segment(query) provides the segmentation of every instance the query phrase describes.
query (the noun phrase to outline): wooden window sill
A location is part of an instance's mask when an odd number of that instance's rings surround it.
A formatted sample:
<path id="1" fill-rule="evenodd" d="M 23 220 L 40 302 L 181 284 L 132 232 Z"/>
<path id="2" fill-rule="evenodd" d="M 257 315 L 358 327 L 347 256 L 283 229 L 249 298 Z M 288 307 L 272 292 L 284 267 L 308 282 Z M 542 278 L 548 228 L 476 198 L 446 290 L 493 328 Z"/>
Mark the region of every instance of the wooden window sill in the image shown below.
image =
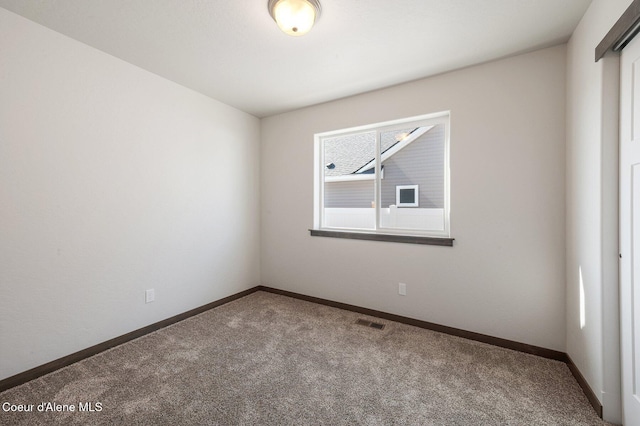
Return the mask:
<path id="1" fill-rule="evenodd" d="M 314 236 L 335 238 L 354 239 L 391 242 L 428 245 L 447 246 L 451 247 L 453 244 L 454 238 L 441 237 L 430 237 L 403 235 L 357 232 L 337 231 L 310 229 L 310 235 Z"/>

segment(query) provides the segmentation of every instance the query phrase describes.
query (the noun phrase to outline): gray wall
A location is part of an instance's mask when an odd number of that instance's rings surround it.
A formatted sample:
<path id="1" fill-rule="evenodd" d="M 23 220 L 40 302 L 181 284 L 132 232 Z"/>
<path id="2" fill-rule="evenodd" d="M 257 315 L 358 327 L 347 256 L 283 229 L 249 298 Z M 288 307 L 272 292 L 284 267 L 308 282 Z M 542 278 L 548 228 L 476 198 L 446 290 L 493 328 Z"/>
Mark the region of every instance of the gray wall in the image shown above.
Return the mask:
<path id="1" fill-rule="evenodd" d="M 419 208 L 444 208 L 444 125 L 438 125 L 388 159 L 384 163 L 384 178 L 381 184 L 381 207 L 386 208 L 392 204 L 396 204 L 396 185 L 419 185 Z"/>
<path id="2" fill-rule="evenodd" d="M 325 208 L 371 208 L 375 198 L 374 189 L 374 180 L 368 180 L 364 181 L 330 182 L 325 184 Z"/>
<path id="3" fill-rule="evenodd" d="M 260 284 L 259 233 L 259 119 L 87 46 L 0 8 L 0 297 L 0 375 L 1 379 Z M 155 303 L 144 304 L 144 290 L 155 288 Z"/>
<path id="4" fill-rule="evenodd" d="M 618 119 L 614 117 L 619 99 L 617 54 L 594 62 L 594 49 L 630 4 L 632 0 L 594 0 L 569 40 L 567 57 L 568 65 L 566 189 L 566 229 L 567 258 L 566 282 L 567 352 L 602 403 L 604 419 L 616 424 L 622 423 L 620 394 L 620 381 L 618 265 Z M 581 308 L 585 312 L 586 323 L 581 327 L 580 320 Z M 581 304 L 580 285 L 584 296 Z"/>
<path id="5" fill-rule="evenodd" d="M 383 163 L 384 169 L 381 194 L 382 208 L 387 208 L 392 204 L 396 204 L 396 185 L 419 185 L 419 208 L 444 208 L 444 138 L 445 134 L 443 125 L 438 125 L 388 159 Z M 325 184 L 325 208 L 370 208 L 372 202 L 375 198 L 373 181 L 347 181 L 343 182 L 330 182 Z"/>
<path id="6" fill-rule="evenodd" d="M 261 267 L 263 284 L 279 288 L 558 350 L 565 351 L 565 231 L 564 222 L 566 45 L 561 45 L 369 93 L 266 118 L 261 120 Z M 357 240 L 311 237 L 308 231 L 314 220 L 314 134 L 424 114 L 451 110 L 451 235 L 455 240 L 453 248 Z M 407 283 L 407 297 L 398 296 L 398 282 Z"/>

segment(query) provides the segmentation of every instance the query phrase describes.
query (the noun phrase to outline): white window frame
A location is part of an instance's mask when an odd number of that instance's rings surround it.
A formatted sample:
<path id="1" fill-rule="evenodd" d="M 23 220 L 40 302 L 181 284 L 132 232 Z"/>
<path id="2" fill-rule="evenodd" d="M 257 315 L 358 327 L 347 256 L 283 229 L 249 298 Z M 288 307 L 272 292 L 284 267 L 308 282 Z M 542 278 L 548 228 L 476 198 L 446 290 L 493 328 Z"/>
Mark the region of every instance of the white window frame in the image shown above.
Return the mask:
<path id="1" fill-rule="evenodd" d="M 450 238 L 450 111 L 435 113 L 350 128 L 318 133 L 314 135 L 314 195 L 313 230 L 352 233 L 425 237 Z M 367 132 L 376 132 L 376 159 L 374 179 L 375 185 L 375 206 L 381 206 L 381 187 L 379 183 L 382 178 L 381 168 L 380 141 L 380 133 L 390 131 L 405 129 L 409 126 L 421 127 L 443 125 L 444 129 L 444 218 L 444 231 L 389 228 L 380 227 L 380 208 L 376 207 L 375 212 L 375 229 L 335 228 L 324 226 L 324 171 L 325 163 L 323 145 L 323 140 L 332 137 Z"/>
<path id="2" fill-rule="evenodd" d="M 375 180 L 375 174 L 352 174 L 354 175 L 332 176 L 325 177 L 325 182 L 337 182 L 356 181 L 360 181 Z M 384 179 L 384 167 L 381 171 L 381 179 Z"/>
<path id="3" fill-rule="evenodd" d="M 396 207 L 419 207 L 419 185 L 396 185 Z M 400 194 L 402 190 L 406 190 L 408 189 L 412 189 L 414 193 L 414 203 L 403 203 L 399 200 L 401 200 Z"/>

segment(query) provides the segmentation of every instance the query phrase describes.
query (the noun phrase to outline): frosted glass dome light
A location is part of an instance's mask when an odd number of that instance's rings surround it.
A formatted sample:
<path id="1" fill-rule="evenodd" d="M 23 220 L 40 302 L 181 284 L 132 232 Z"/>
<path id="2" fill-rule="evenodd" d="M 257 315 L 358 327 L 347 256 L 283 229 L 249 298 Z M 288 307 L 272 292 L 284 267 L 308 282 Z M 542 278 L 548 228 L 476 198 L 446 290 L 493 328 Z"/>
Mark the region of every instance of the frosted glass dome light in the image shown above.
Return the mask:
<path id="1" fill-rule="evenodd" d="M 269 0 L 268 5 L 269 12 L 282 31 L 291 36 L 300 36 L 305 34 L 310 31 L 320 14 L 321 9 L 320 4 L 317 0 Z"/>

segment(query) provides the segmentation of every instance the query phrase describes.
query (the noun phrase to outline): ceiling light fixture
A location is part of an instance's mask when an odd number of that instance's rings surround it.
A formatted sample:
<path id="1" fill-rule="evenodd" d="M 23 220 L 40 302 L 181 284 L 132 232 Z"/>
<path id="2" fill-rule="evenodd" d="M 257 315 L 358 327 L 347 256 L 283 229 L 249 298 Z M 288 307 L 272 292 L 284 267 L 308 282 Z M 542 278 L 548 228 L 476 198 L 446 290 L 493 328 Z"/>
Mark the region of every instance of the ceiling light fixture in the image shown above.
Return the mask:
<path id="1" fill-rule="evenodd" d="M 268 0 L 268 9 L 270 14 L 282 31 L 291 36 L 300 36 L 305 34 L 310 31 L 315 22 L 320 17 L 321 7 L 318 0 Z"/>

